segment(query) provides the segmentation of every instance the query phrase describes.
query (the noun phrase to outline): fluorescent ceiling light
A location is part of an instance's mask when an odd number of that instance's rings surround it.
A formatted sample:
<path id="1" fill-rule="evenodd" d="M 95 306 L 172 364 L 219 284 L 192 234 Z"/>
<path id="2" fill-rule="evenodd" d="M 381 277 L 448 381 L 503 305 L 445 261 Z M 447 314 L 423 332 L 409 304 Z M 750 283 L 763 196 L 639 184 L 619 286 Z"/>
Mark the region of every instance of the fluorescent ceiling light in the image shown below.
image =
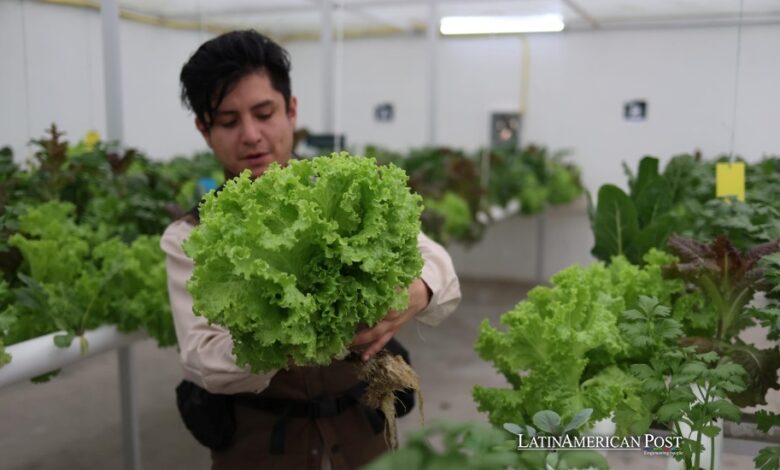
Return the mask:
<path id="1" fill-rule="evenodd" d="M 447 35 L 490 34 L 517 33 L 550 32 L 558 32 L 564 30 L 564 23 L 561 15 L 555 14 L 533 16 L 460 16 L 442 17 L 440 24 L 440 34 Z"/>

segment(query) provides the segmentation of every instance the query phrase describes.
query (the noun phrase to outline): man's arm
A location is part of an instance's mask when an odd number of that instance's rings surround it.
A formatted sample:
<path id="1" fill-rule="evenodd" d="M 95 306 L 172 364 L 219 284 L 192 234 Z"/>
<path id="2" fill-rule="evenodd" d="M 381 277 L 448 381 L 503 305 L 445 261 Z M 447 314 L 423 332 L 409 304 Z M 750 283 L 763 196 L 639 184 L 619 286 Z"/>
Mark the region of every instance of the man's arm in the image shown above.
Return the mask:
<path id="1" fill-rule="evenodd" d="M 186 289 L 186 282 L 191 278 L 193 270 L 193 261 L 184 254 L 181 245 L 192 229 L 191 225 L 182 221 L 172 223 L 162 236 L 160 244 L 166 255 L 166 265 L 169 295 L 185 379 L 192 381 L 212 393 L 230 394 L 241 393 L 258 393 L 266 388 L 276 371 L 264 374 L 253 374 L 246 369 L 238 366 L 232 353 L 232 338 L 225 328 L 215 325 L 210 325 L 204 317 L 194 315 L 192 297 Z"/>
<path id="2" fill-rule="evenodd" d="M 352 345 L 365 347 L 360 357 L 365 361 L 381 350 L 397 331 L 412 318 L 429 325 L 435 326 L 452 313 L 460 302 L 461 298 L 459 282 L 449 255 L 443 247 L 421 233 L 418 236 L 418 245 L 424 262 L 421 277 L 413 281 L 409 288 L 409 305 L 403 312 L 390 311 L 385 318 L 371 328 L 358 332 L 353 340 Z"/>

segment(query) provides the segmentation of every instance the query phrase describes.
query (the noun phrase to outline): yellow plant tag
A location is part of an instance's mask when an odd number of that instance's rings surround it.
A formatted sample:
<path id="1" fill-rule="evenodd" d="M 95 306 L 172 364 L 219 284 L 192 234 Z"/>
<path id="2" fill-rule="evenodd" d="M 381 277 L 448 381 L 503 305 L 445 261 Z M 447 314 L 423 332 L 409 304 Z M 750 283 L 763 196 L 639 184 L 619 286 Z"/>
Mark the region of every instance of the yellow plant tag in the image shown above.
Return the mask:
<path id="1" fill-rule="evenodd" d="M 740 202 L 745 202 L 745 166 L 744 162 L 739 162 L 729 163 L 716 163 L 716 197 L 736 197 Z"/>

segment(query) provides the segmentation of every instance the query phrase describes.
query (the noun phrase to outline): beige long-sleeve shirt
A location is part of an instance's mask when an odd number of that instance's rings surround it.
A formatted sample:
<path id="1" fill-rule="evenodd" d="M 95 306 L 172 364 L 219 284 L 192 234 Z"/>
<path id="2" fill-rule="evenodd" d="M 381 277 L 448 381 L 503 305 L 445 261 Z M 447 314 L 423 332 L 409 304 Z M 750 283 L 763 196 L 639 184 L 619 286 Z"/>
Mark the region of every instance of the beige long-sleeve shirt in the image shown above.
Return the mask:
<path id="1" fill-rule="evenodd" d="M 189 380 L 214 393 L 232 394 L 249 392 L 258 393 L 265 389 L 276 371 L 256 375 L 245 368 L 239 367 L 232 352 L 232 338 L 226 329 L 217 325 L 210 325 L 206 318 L 193 314 L 193 299 L 186 289 L 186 283 L 192 275 L 194 266 L 192 260 L 183 252 L 182 244 L 195 226 L 183 220 L 178 220 L 168 226 L 161 239 L 161 247 L 166 254 L 166 264 L 168 280 L 168 289 L 185 379 Z M 421 277 L 431 290 L 432 296 L 427 307 L 414 317 L 422 323 L 435 326 L 455 310 L 461 299 L 459 283 L 450 258 L 445 249 L 421 233 L 418 237 L 418 245 L 424 261 Z"/>

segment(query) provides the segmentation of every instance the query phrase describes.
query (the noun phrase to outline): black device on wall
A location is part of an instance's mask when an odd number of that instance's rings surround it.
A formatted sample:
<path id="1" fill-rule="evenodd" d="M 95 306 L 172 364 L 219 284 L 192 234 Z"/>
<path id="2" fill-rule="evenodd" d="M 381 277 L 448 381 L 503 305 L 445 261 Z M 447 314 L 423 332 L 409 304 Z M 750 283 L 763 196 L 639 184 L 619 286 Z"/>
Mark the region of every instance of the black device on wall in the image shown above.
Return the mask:
<path id="1" fill-rule="evenodd" d="M 339 150 L 345 149 L 346 139 L 344 134 L 311 134 L 306 137 L 305 143 L 309 147 L 311 147 L 322 153 L 327 153 L 335 151 L 338 147 Z"/>
<path id="2" fill-rule="evenodd" d="M 490 140 L 492 148 L 504 148 L 513 149 L 520 148 L 520 140 L 521 118 L 520 114 L 515 112 L 497 112 L 491 114 L 490 127 Z"/>

